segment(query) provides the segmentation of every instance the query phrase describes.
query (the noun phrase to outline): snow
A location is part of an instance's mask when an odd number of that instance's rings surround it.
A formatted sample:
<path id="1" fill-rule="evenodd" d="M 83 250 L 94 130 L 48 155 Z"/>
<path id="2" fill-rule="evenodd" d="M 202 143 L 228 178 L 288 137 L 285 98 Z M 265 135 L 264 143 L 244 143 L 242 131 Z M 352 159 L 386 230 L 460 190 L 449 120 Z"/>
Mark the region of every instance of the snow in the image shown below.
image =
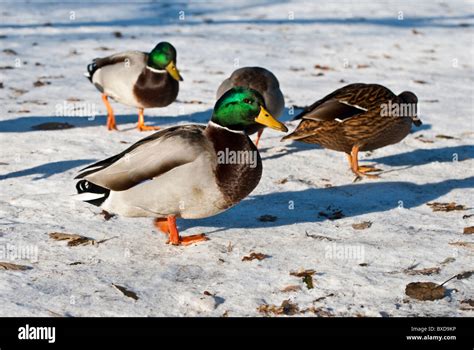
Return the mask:
<path id="1" fill-rule="evenodd" d="M 26 271 L 0 271 L 0 316 L 263 316 L 257 309 L 262 304 L 280 305 L 287 298 L 302 309 L 314 306 L 337 316 L 472 316 L 473 311 L 464 309 L 460 301 L 473 298 L 473 278 L 448 282 L 448 296 L 438 301 L 418 301 L 405 296 L 405 285 L 417 281 L 442 282 L 459 273 L 473 268 L 473 236 L 463 234 L 463 228 L 474 225 L 473 209 L 474 177 L 473 87 L 474 80 L 473 1 L 292 2 L 251 0 L 226 2 L 197 1 L 190 3 L 83 3 L 1 2 L 0 102 L 0 260 L 32 267 Z M 106 222 L 97 207 L 71 200 L 76 188 L 73 178 L 81 167 L 119 152 L 147 134 L 135 131 L 136 110 L 113 103 L 120 133 L 105 130 L 105 109 L 95 88 L 82 75 L 91 59 L 124 50 L 149 50 L 160 40 L 168 40 L 178 49 L 178 66 L 184 78 L 177 101 L 166 108 L 145 110 L 146 122 L 164 127 L 189 123 L 207 123 L 219 83 L 238 66 L 260 65 L 272 70 L 279 79 L 288 105 L 283 121 L 290 121 L 291 105 L 304 106 L 351 82 L 381 83 L 398 93 L 409 89 L 418 95 L 421 126 L 400 143 L 362 155 L 363 163 L 375 164 L 384 170 L 380 179 L 355 182 L 343 154 L 300 143 L 280 143 L 281 133 L 266 129 L 260 142 L 264 171 L 260 184 L 248 198 L 224 213 L 207 219 L 178 221 L 182 235 L 206 232 L 210 241 L 187 247 L 165 245 L 166 237 L 154 229 L 150 219 L 114 217 Z M 71 247 L 49 238 L 51 232 L 73 233 L 105 241 L 97 245 Z M 464 211 L 433 212 L 427 202 L 455 202 L 470 208 Z M 30 127 L 53 120 L 74 125 L 70 130 L 35 131 Z M 314 288 L 309 290 L 300 278 L 289 274 L 300 269 L 314 269 Z M 57 116 L 64 106 L 97 113 L 95 119 L 80 115 Z M 439 275 L 409 275 L 405 269 L 440 267 Z M 111 284 L 123 286 L 137 294 L 138 301 L 124 295 Z M 344 217 L 334 221 L 318 214 L 342 210 Z M 264 260 L 241 261 L 252 252 L 267 254 Z M 371 221 L 372 226 L 364 230 L 353 230 L 352 224 Z M 276 221 L 258 221 L 261 215 L 276 215 Z M 288 285 L 298 285 L 301 290 L 282 292 Z M 51 84 L 34 88 L 36 80 Z M 452 242 L 471 242 L 471 246 L 458 246 Z M 314 65 L 329 66 L 330 70 L 315 69 Z M 297 122 L 286 123 L 292 131 Z M 120 30 L 122 39 L 112 35 Z M 448 140 L 437 135 L 454 136 Z"/>

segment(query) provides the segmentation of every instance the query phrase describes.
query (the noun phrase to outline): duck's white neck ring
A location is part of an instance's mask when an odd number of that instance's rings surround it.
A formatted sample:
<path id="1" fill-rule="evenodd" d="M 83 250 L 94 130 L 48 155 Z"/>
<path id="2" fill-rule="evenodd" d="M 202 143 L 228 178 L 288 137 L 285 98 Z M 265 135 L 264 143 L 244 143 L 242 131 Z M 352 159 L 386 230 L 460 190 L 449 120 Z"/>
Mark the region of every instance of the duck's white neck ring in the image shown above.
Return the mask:
<path id="1" fill-rule="evenodd" d="M 149 66 L 146 66 L 147 69 L 155 73 L 163 73 L 167 71 L 163 69 L 163 70 L 156 69 Z"/>
<path id="2" fill-rule="evenodd" d="M 217 128 L 224 129 L 230 132 L 238 134 L 245 135 L 245 131 L 233 130 L 223 126 L 216 123 L 211 120 L 210 120 L 208 124 L 210 126 Z"/>

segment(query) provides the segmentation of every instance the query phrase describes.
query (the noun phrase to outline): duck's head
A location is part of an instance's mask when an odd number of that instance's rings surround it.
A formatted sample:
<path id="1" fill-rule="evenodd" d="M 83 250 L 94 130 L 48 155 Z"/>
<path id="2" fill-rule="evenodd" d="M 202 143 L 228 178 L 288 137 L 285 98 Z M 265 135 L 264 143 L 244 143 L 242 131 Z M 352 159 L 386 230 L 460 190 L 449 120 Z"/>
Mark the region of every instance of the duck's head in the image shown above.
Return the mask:
<path id="1" fill-rule="evenodd" d="M 149 53 L 148 58 L 147 66 L 157 70 L 166 70 L 170 74 L 172 78 L 178 81 L 182 81 L 183 80 L 176 66 L 177 54 L 176 49 L 170 43 L 166 42 L 161 42 Z"/>
<path id="2" fill-rule="evenodd" d="M 260 124 L 280 131 L 287 132 L 288 130 L 286 126 L 274 118 L 266 109 L 264 100 L 260 93 L 252 89 L 241 87 L 234 87 L 225 93 L 216 103 L 213 111 L 212 122 L 232 130 L 245 132 L 253 129 Z"/>

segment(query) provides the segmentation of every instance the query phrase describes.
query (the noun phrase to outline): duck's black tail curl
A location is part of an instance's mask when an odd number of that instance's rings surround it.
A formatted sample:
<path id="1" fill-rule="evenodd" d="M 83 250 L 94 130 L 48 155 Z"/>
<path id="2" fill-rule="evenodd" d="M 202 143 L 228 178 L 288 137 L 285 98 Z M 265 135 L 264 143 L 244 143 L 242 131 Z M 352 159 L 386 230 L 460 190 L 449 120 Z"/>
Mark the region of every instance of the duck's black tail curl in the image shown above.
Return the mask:
<path id="1" fill-rule="evenodd" d="M 92 82 L 93 75 L 98 68 L 99 68 L 94 60 L 93 62 L 87 65 L 87 72 L 83 74 L 90 80 L 91 84 Z"/>
<path id="2" fill-rule="evenodd" d="M 93 183 L 86 180 L 81 180 L 76 184 L 76 188 L 79 195 L 84 194 L 84 198 L 83 201 L 91 204 L 97 206 L 101 206 L 103 202 L 107 199 L 110 193 L 109 189 L 99 186 Z"/>

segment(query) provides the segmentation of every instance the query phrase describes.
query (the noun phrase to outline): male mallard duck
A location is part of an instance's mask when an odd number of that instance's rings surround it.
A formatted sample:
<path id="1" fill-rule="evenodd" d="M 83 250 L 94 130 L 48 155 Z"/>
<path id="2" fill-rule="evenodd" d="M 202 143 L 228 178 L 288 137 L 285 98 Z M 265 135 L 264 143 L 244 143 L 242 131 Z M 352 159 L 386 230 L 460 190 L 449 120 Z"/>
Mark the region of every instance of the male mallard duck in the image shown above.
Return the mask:
<path id="1" fill-rule="evenodd" d="M 146 126 L 144 122 L 144 108 L 164 107 L 170 104 L 176 99 L 179 88 L 179 81 L 183 80 L 176 67 L 176 61 L 177 55 L 176 50 L 169 42 L 161 42 L 149 53 L 137 51 L 128 51 L 101 58 L 96 58 L 87 67 L 88 73 L 85 74 L 102 94 L 102 99 L 107 109 L 108 115 L 107 124 L 108 130 L 117 130 L 114 114 L 107 97 L 129 106 L 137 107 L 139 116 L 137 128 L 141 131 L 159 129 L 159 127 Z"/>
<path id="2" fill-rule="evenodd" d="M 235 70 L 230 77 L 224 80 L 219 87 L 216 94 L 216 98 L 218 99 L 227 91 L 232 88 L 237 86 L 250 88 L 259 92 L 263 97 L 266 105 L 271 115 L 278 119 L 284 113 L 284 97 L 280 89 L 278 80 L 273 73 L 264 68 L 258 67 L 245 67 Z M 264 128 L 263 126 L 257 125 L 253 130 L 249 130 L 249 135 L 258 132 L 255 144 L 257 146 Z"/>
<path id="3" fill-rule="evenodd" d="M 418 99 L 414 93 L 407 91 L 403 92 L 397 96 L 386 87 L 375 84 L 365 84 L 360 83 L 348 85 L 337 90 L 306 108 L 293 119 L 302 119 L 297 128 L 290 134 L 286 136 L 281 140 L 295 140 L 307 143 L 318 144 L 326 148 L 347 153 L 351 169 L 359 178 L 363 175 L 370 177 L 378 177 L 365 173 L 379 170 L 369 166 L 358 166 L 358 152 L 372 150 L 397 143 L 407 136 L 411 129 L 412 122 L 418 127 L 423 123 L 418 119 L 416 110 Z"/>
<path id="4" fill-rule="evenodd" d="M 287 128 L 275 119 L 266 111 L 263 97 L 256 91 L 244 88 L 233 88 L 225 93 L 215 105 L 212 117 L 207 126 L 197 125 L 186 125 L 167 128 L 141 140 L 119 154 L 84 168 L 76 178 L 81 179 L 76 186 L 79 194 L 78 198 L 116 214 L 133 217 L 151 216 L 156 218 L 155 225 L 164 232 L 169 233 L 169 242 L 176 245 L 192 243 L 207 239 L 203 234 L 180 238 L 176 225 L 176 218 L 202 218 L 215 215 L 231 207 L 247 196 L 258 184 L 261 176 L 262 166 L 258 151 L 247 135 L 248 131 L 253 129 L 258 124 L 286 132 Z"/>

